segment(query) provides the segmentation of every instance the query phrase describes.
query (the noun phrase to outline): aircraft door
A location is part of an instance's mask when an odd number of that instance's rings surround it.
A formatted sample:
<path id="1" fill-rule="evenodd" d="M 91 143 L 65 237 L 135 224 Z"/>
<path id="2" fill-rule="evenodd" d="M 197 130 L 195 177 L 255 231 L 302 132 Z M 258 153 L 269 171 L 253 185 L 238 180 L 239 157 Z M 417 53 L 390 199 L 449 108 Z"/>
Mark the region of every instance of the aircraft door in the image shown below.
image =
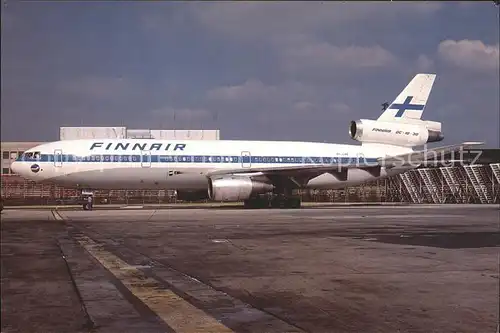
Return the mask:
<path id="1" fill-rule="evenodd" d="M 62 167 L 63 163 L 63 156 L 62 151 L 61 149 L 57 149 L 55 150 L 54 151 L 54 166 L 57 167 Z"/>
<path id="2" fill-rule="evenodd" d="M 151 167 L 151 151 L 141 151 L 141 167 L 146 168 L 147 168 Z"/>
<path id="3" fill-rule="evenodd" d="M 362 165 L 366 163 L 365 157 L 363 153 L 358 153 L 357 156 L 357 161 L 356 161 L 358 165 Z"/>
<path id="4" fill-rule="evenodd" d="M 241 154 L 242 160 L 241 158 L 242 163 L 242 167 L 245 168 L 250 168 L 251 166 L 251 156 L 250 152 L 246 151 L 243 151 Z"/>

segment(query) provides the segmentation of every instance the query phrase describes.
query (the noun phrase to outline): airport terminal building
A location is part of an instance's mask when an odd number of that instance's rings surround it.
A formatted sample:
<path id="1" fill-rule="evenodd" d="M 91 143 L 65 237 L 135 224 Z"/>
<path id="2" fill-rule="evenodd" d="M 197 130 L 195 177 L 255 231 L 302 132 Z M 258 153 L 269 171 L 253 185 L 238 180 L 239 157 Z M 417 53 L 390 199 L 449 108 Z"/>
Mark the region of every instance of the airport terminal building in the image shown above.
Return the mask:
<path id="1" fill-rule="evenodd" d="M 465 151 L 463 157 L 467 162 L 463 164 L 434 165 L 423 167 L 392 177 L 363 185 L 336 190 L 322 190 L 305 191 L 301 193 L 303 201 L 342 202 L 396 202 L 419 203 L 500 203 L 500 149 L 476 149 L 472 151 Z M 12 161 L 25 151 L 44 142 L 1 142 L 2 161 L 1 174 L 1 194 L 6 204 L 36 203 L 41 204 L 71 203 L 79 197 L 78 189 L 64 188 L 49 184 L 37 184 L 14 174 L 10 168 Z M 60 127 L 60 140 L 83 139 L 98 139 L 141 138 L 181 140 L 220 140 L 220 130 L 167 130 L 129 129 L 125 127 Z M 121 203 L 155 203 L 176 202 L 175 192 L 162 190 L 141 191 L 114 190 L 116 191 L 96 191 L 96 202 Z"/>

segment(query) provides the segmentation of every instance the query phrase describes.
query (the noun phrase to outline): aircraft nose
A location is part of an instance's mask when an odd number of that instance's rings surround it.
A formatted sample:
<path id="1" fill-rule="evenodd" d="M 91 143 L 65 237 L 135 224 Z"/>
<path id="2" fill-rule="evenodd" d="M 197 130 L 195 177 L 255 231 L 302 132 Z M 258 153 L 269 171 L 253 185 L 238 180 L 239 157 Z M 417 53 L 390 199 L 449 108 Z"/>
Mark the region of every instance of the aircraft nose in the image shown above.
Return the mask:
<path id="1" fill-rule="evenodd" d="M 42 170 L 39 164 L 35 162 L 35 163 L 30 164 L 22 161 L 14 161 L 10 166 L 11 170 L 16 174 L 23 176 L 24 178 L 36 180 L 36 179 L 40 179 L 39 172 Z"/>
<path id="2" fill-rule="evenodd" d="M 13 161 L 15 162 L 11 163 L 10 167 L 13 173 L 20 175 L 24 177 L 30 177 L 32 172 L 28 172 L 30 171 L 30 167 L 25 163 L 18 161 Z"/>
<path id="3" fill-rule="evenodd" d="M 19 162 L 15 161 L 12 164 L 11 162 L 10 168 L 13 173 L 21 175 L 22 173 L 21 166 Z"/>

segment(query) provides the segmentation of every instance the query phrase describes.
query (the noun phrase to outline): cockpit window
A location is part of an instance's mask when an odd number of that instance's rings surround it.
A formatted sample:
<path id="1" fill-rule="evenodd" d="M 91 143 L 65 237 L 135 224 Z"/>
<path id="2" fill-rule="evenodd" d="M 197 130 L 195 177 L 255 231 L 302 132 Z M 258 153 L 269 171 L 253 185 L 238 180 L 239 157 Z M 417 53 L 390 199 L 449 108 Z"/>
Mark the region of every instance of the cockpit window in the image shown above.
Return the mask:
<path id="1" fill-rule="evenodd" d="M 26 159 L 40 159 L 41 155 L 41 153 L 39 152 L 26 152 L 24 155 Z"/>

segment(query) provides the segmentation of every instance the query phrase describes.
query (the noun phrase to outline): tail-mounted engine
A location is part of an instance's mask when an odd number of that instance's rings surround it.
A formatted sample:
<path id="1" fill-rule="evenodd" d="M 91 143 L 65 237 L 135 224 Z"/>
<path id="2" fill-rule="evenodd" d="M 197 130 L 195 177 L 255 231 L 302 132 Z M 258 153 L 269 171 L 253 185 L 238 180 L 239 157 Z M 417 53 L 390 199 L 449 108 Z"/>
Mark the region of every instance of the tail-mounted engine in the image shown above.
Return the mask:
<path id="1" fill-rule="evenodd" d="M 376 143 L 392 145 L 405 146 L 409 147 L 422 145 L 428 143 L 442 141 L 444 138 L 441 131 L 441 123 L 437 122 L 416 120 L 412 123 L 400 122 L 386 122 L 362 119 L 355 121 L 351 121 L 349 131 L 351 138 L 357 141 L 365 143 Z"/>

